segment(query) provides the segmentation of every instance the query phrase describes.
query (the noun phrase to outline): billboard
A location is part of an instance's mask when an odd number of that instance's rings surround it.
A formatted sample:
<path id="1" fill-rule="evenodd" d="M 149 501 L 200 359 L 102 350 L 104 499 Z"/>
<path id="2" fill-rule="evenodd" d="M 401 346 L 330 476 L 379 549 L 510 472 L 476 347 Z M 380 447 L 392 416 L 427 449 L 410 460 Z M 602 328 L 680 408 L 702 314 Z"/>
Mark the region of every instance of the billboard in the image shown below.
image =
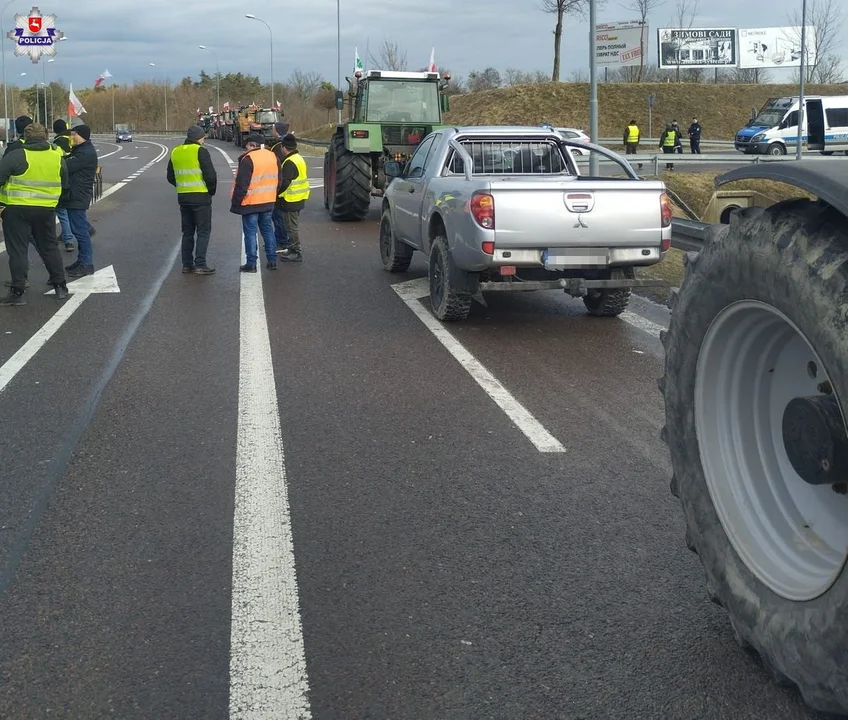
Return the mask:
<path id="1" fill-rule="evenodd" d="M 769 68 L 800 67 L 801 47 L 801 26 L 739 29 L 739 67 L 746 69 Z M 815 64 L 815 28 L 808 26 L 806 36 L 807 64 Z"/>
<path id="2" fill-rule="evenodd" d="M 663 28 L 658 30 L 658 64 L 660 69 L 691 68 L 709 68 L 736 67 L 738 61 L 737 32 L 736 28 Z"/>
<path id="3" fill-rule="evenodd" d="M 644 26 L 638 21 L 600 24 L 596 24 L 596 63 L 600 65 L 637 66 L 641 65 L 643 32 L 646 47 L 648 38 L 647 33 L 647 22 Z"/>

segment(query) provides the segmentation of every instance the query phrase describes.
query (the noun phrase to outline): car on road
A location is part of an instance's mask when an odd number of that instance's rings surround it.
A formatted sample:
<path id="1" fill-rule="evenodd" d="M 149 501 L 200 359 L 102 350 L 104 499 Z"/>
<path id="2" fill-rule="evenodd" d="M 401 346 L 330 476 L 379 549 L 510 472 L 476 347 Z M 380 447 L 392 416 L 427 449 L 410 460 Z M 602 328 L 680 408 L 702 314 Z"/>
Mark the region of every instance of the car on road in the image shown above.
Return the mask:
<path id="1" fill-rule="evenodd" d="M 132 132 L 128 130 L 120 130 L 116 132 L 116 136 L 115 143 L 128 142 L 133 142 L 133 137 Z"/>
<path id="2" fill-rule="evenodd" d="M 468 316 L 472 299 L 483 301 L 483 292 L 557 289 L 582 299 L 590 315 L 619 316 L 627 308 L 632 288 L 664 283 L 635 279 L 635 268 L 661 262 L 671 245 L 672 206 L 663 181 L 639 179 L 624 158 L 602 147 L 562 137 L 555 129 L 534 127 L 444 127 L 425 136 L 408 163 L 388 162 L 383 169 L 390 180 L 383 198 L 379 240 L 383 268 L 394 273 L 407 271 L 416 250 L 427 255 L 431 306 L 439 320 L 461 320 Z M 573 151 L 599 154 L 604 163 L 616 165 L 616 175 L 600 177 L 581 175 Z"/>
<path id="3" fill-rule="evenodd" d="M 582 129 L 562 127 L 555 127 L 554 130 L 560 134 L 565 139 L 572 139 L 587 143 L 591 143 L 591 139 L 589 135 L 585 133 Z M 573 150 L 574 154 L 581 155 L 583 154 L 583 150 L 575 147 Z"/>

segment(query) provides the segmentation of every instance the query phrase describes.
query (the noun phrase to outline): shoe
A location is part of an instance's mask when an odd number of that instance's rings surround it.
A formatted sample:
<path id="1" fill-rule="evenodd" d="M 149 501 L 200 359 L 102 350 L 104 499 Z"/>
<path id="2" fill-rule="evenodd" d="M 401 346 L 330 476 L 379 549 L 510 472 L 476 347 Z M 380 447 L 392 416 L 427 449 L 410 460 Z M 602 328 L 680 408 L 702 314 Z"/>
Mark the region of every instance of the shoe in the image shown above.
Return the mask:
<path id="1" fill-rule="evenodd" d="M 11 281 L 7 281 L 4 283 L 6 287 L 10 287 L 12 286 L 12 282 Z M 25 288 L 29 288 L 30 287 L 30 283 L 27 279 L 25 282 Z"/>
<path id="2" fill-rule="evenodd" d="M 68 271 L 67 276 L 68 278 L 75 279 L 94 274 L 94 265 L 84 265 L 80 264 L 78 267 Z"/>
<path id="3" fill-rule="evenodd" d="M 65 270 L 68 271 L 74 270 L 80 267 L 81 263 L 78 259 L 77 261 L 68 266 L 65 266 Z"/>
<path id="4" fill-rule="evenodd" d="M 73 252 L 75 249 L 75 244 L 71 242 L 72 243 L 66 243 L 65 246 L 65 250 L 68 252 Z"/>
<path id="5" fill-rule="evenodd" d="M 270 262 L 270 261 L 266 263 L 266 269 L 269 270 L 277 270 L 277 263 L 275 262 Z"/>
<path id="6" fill-rule="evenodd" d="M 12 290 L 8 295 L 0 299 L 0 306 L 23 306 L 27 305 L 27 301 L 23 298 L 23 293 L 18 294 Z"/>
<path id="7" fill-rule="evenodd" d="M 302 262 L 302 254 L 299 252 L 293 252 L 289 251 L 283 254 L 280 254 L 279 259 L 284 262 Z"/>
<path id="8" fill-rule="evenodd" d="M 211 275 L 216 272 L 215 268 L 210 267 L 206 266 L 197 266 L 193 268 L 194 274 L 203 275 Z"/>
<path id="9" fill-rule="evenodd" d="M 195 270 L 193 266 L 183 266 L 182 269 L 182 274 L 193 274 Z"/>
<path id="10" fill-rule="evenodd" d="M 66 284 L 62 283 L 53 285 L 57 299 L 62 300 L 68 298 L 69 294 L 68 289 Z"/>
<path id="11" fill-rule="evenodd" d="M 239 267 L 240 272 L 251 273 L 256 273 L 257 270 L 255 265 L 246 264 Z"/>

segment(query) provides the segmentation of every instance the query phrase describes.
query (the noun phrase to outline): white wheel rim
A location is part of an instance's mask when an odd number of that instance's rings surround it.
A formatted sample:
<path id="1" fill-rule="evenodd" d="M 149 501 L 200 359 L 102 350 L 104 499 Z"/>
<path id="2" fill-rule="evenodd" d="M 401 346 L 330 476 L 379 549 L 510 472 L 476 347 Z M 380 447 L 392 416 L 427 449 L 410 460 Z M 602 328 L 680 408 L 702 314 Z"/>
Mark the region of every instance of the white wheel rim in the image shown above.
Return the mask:
<path id="1" fill-rule="evenodd" d="M 830 485 L 812 486 L 799 477 L 789 461 L 782 439 L 782 416 L 788 402 L 794 397 L 819 395 L 818 385 L 828 379 L 823 365 L 808 341 L 787 317 L 770 305 L 753 301 L 740 301 L 725 308 L 712 322 L 699 352 L 696 374 L 694 415 L 702 466 L 712 501 L 728 538 L 747 568 L 774 593 L 793 601 L 807 601 L 823 594 L 841 573 L 848 547 L 848 496 L 836 494 Z"/>

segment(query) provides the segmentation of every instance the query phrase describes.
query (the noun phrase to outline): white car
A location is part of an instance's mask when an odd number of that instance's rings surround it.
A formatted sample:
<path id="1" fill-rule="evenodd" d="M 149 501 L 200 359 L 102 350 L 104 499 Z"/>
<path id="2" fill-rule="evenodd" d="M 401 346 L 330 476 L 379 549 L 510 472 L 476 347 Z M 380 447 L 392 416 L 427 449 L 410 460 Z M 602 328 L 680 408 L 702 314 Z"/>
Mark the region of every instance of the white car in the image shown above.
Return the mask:
<path id="1" fill-rule="evenodd" d="M 559 127 L 553 129 L 565 139 L 572 139 L 589 143 L 591 139 L 582 129 Z M 583 153 L 578 149 L 574 148 L 573 151 L 575 154 L 582 155 Z"/>

